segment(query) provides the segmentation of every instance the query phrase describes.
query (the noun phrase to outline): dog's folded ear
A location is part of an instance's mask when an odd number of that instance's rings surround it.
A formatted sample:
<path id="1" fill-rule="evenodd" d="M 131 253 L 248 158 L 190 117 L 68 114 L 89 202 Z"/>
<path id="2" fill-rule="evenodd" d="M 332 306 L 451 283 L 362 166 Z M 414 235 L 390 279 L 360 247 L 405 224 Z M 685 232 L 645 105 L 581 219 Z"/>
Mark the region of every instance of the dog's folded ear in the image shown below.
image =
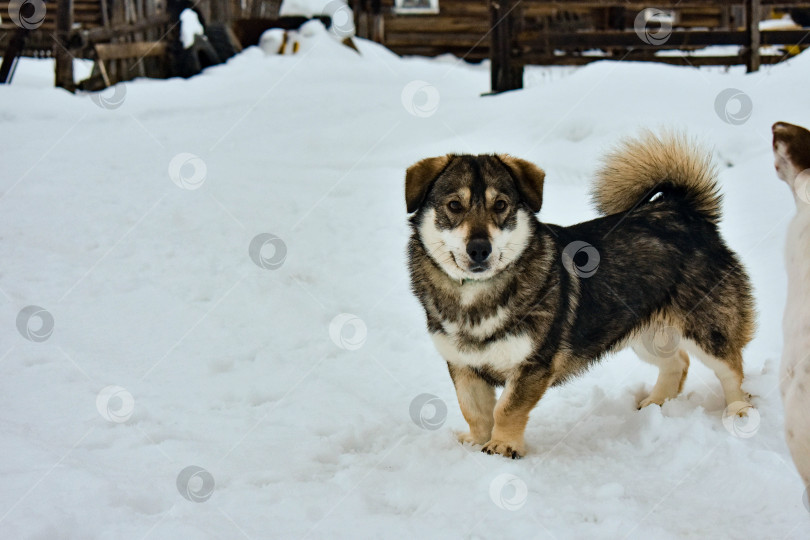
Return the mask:
<path id="1" fill-rule="evenodd" d="M 445 154 L 444 156 L 425 158 L 414 164 L 409 167 L 406 172 L 405 187 L 405 193 L 407 212 L 412 213 L 418 210 L 422 204 L 432 183 L 443 171 L 449 163 L 451 156 Z"/>
<path id="2" fill-rule="evenodd" d="M 778 143 L 782 143 L 787 154 L 788 159 L 800 170 L 810 168 L 810 131 L 800 126 L 791 124 L 784 122 L 778 122 L 772 125 L 774 151 L 777 150 Z"/>
<path id="3" fill-rule="evenodd" d="M 545 172 L 534 164 L 525 160 L 513 157 L 506 154 L 497 154 L 497 157 L 510 173 L 523 200 L 534 213 L 538 212 L 542 206 L 543 188 Z"/>

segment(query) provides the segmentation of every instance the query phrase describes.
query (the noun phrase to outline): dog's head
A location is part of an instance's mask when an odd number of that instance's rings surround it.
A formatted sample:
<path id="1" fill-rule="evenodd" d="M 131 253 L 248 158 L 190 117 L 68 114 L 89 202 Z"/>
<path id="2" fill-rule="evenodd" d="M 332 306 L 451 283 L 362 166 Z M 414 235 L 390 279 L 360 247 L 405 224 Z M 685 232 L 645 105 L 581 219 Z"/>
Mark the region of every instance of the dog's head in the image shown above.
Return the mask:
<path id="1" fill-rule="evenodd" d="M 506 155 L 447 155 L 421 160 L 407 169 L 405 194 L 408 213 L 413 213 L 412 222 L 423 245 L 432 258 L 451 277 L 458 280 L 470 279 L 481 280 L 491 278 L 519 257 L 530 239 L 532 214 L 539 211 L 542 204 L 544 172 L 532 163 Z"/>
<path id="2" fill-rule="evenodd" d="M 802 127 L 784 122 L 777 122 L 772 126 L 774 163 L 778 177 L 789 184 L 794 190 L 799 187 L 805 190 L 804 186 L 794 186 L 797 176 L 810 173 L 810 131 Z"/>

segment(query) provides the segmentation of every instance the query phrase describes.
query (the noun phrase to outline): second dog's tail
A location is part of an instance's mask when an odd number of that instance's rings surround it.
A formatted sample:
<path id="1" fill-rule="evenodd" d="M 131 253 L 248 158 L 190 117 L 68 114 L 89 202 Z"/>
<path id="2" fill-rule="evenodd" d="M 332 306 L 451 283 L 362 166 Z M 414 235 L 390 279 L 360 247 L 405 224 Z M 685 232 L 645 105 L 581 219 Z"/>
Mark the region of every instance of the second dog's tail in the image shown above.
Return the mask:
<path id="1" fill-rule="evenodd" d="M 689 204 L 711 222 L 716 223 L 720 217 L 721 198 L 717 185 L 717 171 L 713 164 L 711 155 L 681 134 L 669 133 L 660 136 L 648 131 L 638 138 L 626 139 L 604 158 L 593 189 L 593 197 L 598 210 L 605 215 L 627 211 L 638 205 L 645 198 L 653 196 L 659 186 L 663 188 L 668 185 L 676 190 L 681 191 Z"/>

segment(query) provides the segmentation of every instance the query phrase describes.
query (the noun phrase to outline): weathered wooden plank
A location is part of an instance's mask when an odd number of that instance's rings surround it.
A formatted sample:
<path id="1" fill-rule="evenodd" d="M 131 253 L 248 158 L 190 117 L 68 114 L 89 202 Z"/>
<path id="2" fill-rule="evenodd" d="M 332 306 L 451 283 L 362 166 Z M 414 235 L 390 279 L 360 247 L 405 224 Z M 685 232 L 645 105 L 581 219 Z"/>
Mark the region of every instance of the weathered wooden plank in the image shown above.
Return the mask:
<path id="1" fill-rule="evenodd" d="M 537 47 L 536 43 L 547 42 L 552 48 L 563 49 L 578 49 L 626 47 L 636 49 L 677 49 L 683 47 L 702 47 L 719 44 L 745 46 L 749 43 L 750 37 L 747 31 L 739 31 L 721 30 L 717 31 L 703 30 L 673 30 L 664 43 L 653 45 L 643 42 L 634 31 L 593 31 L 574 33 L 528 31 L 520 32 L 519 49 L 528 52 Z M 775 45 L 799 43 L 807 37 L 807 30 L 770 30 L 759 32 L 761 45 Z"/>
<path id="2" fill-rule="evenodd" d="M 487 0 L 469 0 L 465 2 L 448 2 L 440 0 L 440 11 L 438 15 L 418 14 L 409 15 L 405 13 L 394 14 L 393 7 L 393 2 L 388 3 L 388 5 L 382 7 L 382 12 L 386 17 L 391 16 L 409 17 L 452 16 L 469 16 L 482 18 L 488 21 L 488 12 Z"/>
<path id="3" fill-rule="evenodd" d="M 115 36 L 126 35 L 153 27 L 157 27 L 171 23 L 170 15 L 162 13 L 152 17 L 148 17 L 138 23 L 117 25 L 113 27 L 107 28 L 102 27 L 91 29 L 86 33 L 86 37 L 89 43 L 94 43 L 106 41 Z"/>
<path id="4" fill-rule="evenodd" d="M 643 0 L 559 0 L 555 1 L 533 0 L 521 0 L 522 7 L 527 10 L 531 10 L 535 6 L 553 7 L 564 10 L 588 7 L 592 8 L 623 7 L 638 11 L 645 8 L 654 7 L 661 9 L 686 8 L 707 8 L 736 5 L 742 5 L 746 0 L 658 0 L 653 3 Z M 440 0 L 440 14 L 480 13 L 486 10 L 486 0 Z M 808 3 L 788 0 L 760 0 L 762 5 L 805 5 Z M 387 13 L 392 11 L 394 4 L 394 0 L 385 0 L 381 2 L 382 12 Z"/>
<path id="5" fill-rule="evenodd" d="M 107 0 L 97 0 L 100 6 L 101 16 L 101 22 L 104 27 L 108 29 L 110 22 L 107 4 Z"/>
<path id="6" fill-rule="evenodd" d="M 394 53 L 401 56 L 416 56 L 435 57 L 441 55 L 450 54 L 469 62 L 475 63 L 490 58 L 489 46 L 472 48 L 464 46 L 457 46 L 437 47 L 429 46 L 410 45 L 389 49 Z"/>
<path id="7" fill-rule="evenodd" d="M 54 43 L 55 69 L 55 85 L 71 92 L 75 91 L 75 85 L 73 69 L 73 58 L 67 49 L 69 39 L 73 24 L 73 0 L 61 0 L 57 3 L 56 24 L 56 38 Z"/>
<path id="8" fill-rule="evenodd" d="M 641 55 L 630 54 L 623 57 L 576 56 L 570 55 L 562 56 L 532 55 L 521 59 L 528 64 L 549 65 L 583 65 L 598 61 L 610 60 L 615 61 L 620 60 L 627 61 L 653 62 L 687 66 L 719 66 L 744 65 L 746 61 L 745 55 L 703 56 L 655 56 L 651 54 Z M 763 64 L 773 64 L 778 63 L 784 59 L 782 56 L 768 55 L 760 57 Z"/>
<path id="9" fill-rule="evenodd" d="M 513 53 L 513 38 L 516 33 L 517 26 L 516 21 L 520 14 L 519 0 L 491 0 L 489 4 L 492 24 L 491 41 L 491 87 L 493 92 L 502 92 L 522 88 L 523 68 L 521 64 L 515 61 Z"/>
<path id="10" fill-rule="evenodd" d="M 522 0 L 522 4 L 527 7 L 537 4 L 543 4 L 551 6 L 559 6 L 563 8 L 584 6 L 595 7 L 626 7 L 632 10 L 638 10 L 650 7 L 655 7 L 661 9 L 690 8 L 717 7 L 743 4 L 746 0 L 657 0 L 653 3 L 643 0 L 560 0 L 556 1 L 532 0 Z M 778 0 L 760 0 L 761 5 L 789 5 L 806 6 L 807 2 Z"/>
<path id="11" fill-rule="evenodd" d="M 3 52 L 2 64 L 0 64 L 0 84 L 6 84 L 11 82 L 11 78 L 19 56 L 24 50 L 25 41 L 29 31 L 22 28 L 17 28 L 14 32 L 7 46 Z"/>
<path id="12" fill-rule="evenodd" d="M 489 20 L 481 20 L 472 18 L 433 16 L 399 16 L 395 17 L 386 17 L 385 22 L 386 30 L 389 34 L 401 32 L 436 33 L 475 33 L 486 34 L 490 27 Z"/>
<path id="13" fill-rule="evenodd" d="M 761 37 L 759 27 L 759 22 L 761 17 L 760 0 L 746 0 L 746 25 L 747 29 L 746 58 L 747 56 L 746 64 L 747 72 L 753 72 L 758 70 L 760 66 L 760 51 Z"/>
<path id="14" fill-rule="evenodd" d="M 95 44 L 95 49 L 99 59 L 104 61 L 111 60 L 134 59 L 140 59 L 145 57 L 162 56 L 166 51 L 167 43 L 162 41 L 139 41 L 127 43 L 99 43 Z"/>
<path id="15" fill-rule="evenodd" d="M 470 46 L 481 44 L 489 46 L 489 41 L 488 32 L 467 34 L 415 33 L 387 33 L 385 42 L 386 46 L 398 46 L 412 44 L 416 44 L 438 46 L 446 45 L 465 46 Z"/>

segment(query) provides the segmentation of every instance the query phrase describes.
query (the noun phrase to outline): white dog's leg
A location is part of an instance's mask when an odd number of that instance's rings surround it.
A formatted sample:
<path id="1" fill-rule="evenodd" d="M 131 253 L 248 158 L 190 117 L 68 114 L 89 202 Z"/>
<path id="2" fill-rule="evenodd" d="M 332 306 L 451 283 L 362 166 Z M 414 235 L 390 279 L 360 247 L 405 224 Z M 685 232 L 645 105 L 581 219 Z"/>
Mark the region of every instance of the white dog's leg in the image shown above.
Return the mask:
<path id="1" fill-rule="evenodd" d="M 810 488 L 810 331 L 810 241 L 810 138 L 810 131 L 795 125 L 779 122 L 773 126 L 773 148 L 777 176 L 791 187 L 797 207 L 797 213 L 789 227 L 786 245 L 786 262 L 788 278 L 788 293 L 783 322 L 784 348 L 780 372 L 780 386 L 785 408 L 786 439 L 796 466 L 805 484 Z"/>

